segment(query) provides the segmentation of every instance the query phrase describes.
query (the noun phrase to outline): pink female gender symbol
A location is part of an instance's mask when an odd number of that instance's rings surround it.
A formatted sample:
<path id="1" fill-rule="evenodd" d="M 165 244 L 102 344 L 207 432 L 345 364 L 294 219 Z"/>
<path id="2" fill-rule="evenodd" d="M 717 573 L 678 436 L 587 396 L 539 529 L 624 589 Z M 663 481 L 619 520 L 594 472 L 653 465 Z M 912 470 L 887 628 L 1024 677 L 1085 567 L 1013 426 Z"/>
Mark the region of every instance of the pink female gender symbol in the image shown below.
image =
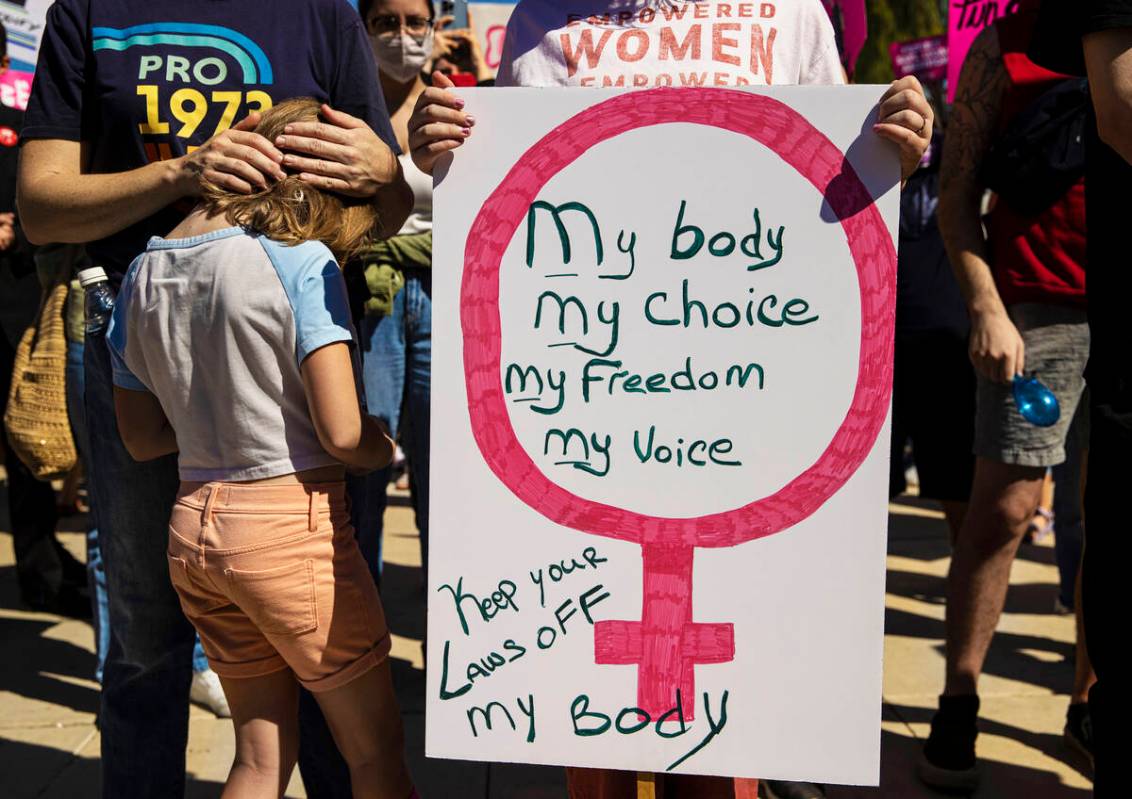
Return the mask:
<path id="1" fill-rule="evenodd" d="M 896 262 L 892 239 L 867 189 L 836 146 L 794 110 L 769 96 L 729 89 L 659 89 L 625 93 L 585 110 L 560 125 L 526 151 L 486 201 L 467 238 L 461 296 L 461 318 L 468 405 L 474 437 L 490 470 L 523 502 L 557 524 L 588 533 L 640 543 L 643 557 L 643 600 L 641 621 L 602 621 L 595 624 L 595 663 L 638 665 L 638 707 L 655 717 L 673 707 L 679 690 L 688 720 L 694 703 L 694 665 L 728 662 L 734 657 L 734 625 L 695 623 L 691 607 L 694 547 L 729 547 L 780 532 L 806 519 L 839 490 L 870 453 L 885 420 L 891 395 Z M 732 131 L 764 144 L 815 186 L 841 223 L 858 276 L 862 320 L 857 384 L 848 412 L 825 450 L 812 465 L 774 494 L 729 511 L 690 518 L 656 517 L 581 498 L 554 483 L 541 472 L 517 439 L 507 409 L 501 374 L 501 326 L 499 310 L 499 271 L 505 251 L 546 182 L 590 148 L 629 130 L 666 123 L 700 124 Z"/>

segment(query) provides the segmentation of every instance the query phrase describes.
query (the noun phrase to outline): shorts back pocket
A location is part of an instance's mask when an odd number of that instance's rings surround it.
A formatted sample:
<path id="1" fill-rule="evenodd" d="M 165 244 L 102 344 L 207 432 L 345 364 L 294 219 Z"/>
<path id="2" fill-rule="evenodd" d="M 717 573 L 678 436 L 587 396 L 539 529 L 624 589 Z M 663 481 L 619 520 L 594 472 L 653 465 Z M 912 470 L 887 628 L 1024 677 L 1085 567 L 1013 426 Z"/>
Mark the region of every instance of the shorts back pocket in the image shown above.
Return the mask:
<path id="1" fill-rule="evenodd" d="M 306 560 L 263 571 L 246 571 L 227 568 L 225 572 L 231 597 L 238 607 L 266 634 L 298 635 L 318 629 L 318 624 L 313 560 Z"/>

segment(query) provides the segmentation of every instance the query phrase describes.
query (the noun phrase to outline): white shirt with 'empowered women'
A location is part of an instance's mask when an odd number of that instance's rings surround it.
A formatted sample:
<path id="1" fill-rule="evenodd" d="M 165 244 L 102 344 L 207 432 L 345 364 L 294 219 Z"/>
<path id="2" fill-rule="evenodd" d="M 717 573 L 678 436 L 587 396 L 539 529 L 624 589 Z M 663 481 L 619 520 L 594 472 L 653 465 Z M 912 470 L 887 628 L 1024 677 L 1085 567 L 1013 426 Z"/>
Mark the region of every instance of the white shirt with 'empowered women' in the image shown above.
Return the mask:
<path id="1" fill-rule="evenodd" d="M 520 0 L 509 23 L 498 78 L 498 86 L 566 86 L 648 88 L 660 86 L 732 87 L 751 85 L 841 84 L 844 80 L 832 25 L 820 0 L 774 0 L 770 2 L 739 2 L 660 0 Z"/>

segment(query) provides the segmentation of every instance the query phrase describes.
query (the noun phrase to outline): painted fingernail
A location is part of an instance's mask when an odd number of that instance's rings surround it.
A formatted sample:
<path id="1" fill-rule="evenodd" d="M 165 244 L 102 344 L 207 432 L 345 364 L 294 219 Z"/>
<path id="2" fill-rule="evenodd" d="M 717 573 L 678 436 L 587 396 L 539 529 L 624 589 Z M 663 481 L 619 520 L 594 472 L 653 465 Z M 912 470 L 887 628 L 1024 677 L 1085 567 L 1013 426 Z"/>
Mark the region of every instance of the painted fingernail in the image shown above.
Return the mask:
<path id="1" fill-rule="evenodd" d="M 465 138 L 466 137 L 470 136 L 471 132 L 470 128 L 466 127 L 462 129 L 462 134 Z"/>
<path id="2" fill-rule="evenodd" d="M 467 126 L 474 126 L 476 122 L 475 116 L 471 115 L 465 115 L 465 121 Z"/>
<path id="3" fill-rule="evenodd" d="M 455 104 L 458 109 L 462 109 L 466 104 L 464 99 L 460 98 L 456 98 Z"/>

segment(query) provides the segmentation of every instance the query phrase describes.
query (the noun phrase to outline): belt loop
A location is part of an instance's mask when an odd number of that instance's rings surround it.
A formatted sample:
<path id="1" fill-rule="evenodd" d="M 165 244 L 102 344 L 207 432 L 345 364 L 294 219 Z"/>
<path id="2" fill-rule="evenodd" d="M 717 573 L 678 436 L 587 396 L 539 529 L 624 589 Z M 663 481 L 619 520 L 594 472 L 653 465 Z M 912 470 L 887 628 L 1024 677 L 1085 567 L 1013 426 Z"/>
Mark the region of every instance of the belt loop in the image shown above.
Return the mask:
<path id="1" fill-rule="evenodd" d="M 218 488 L 217 484 L 211 484 L 205 487 L 207 494 L 204 507 L 202 511 L 201 523 L 202 527 L 208 527 L 211 523 L 211 517 L 213 502 L 216 496 Z"/>
<path id="2" fill-rule="evenodd" d="M 308 524 L 310 533 L 318 530 L 318 518 L 319 508 L 318 504 L 319 490 L 312 488 L 309 493 L 309 515 Z"/>

